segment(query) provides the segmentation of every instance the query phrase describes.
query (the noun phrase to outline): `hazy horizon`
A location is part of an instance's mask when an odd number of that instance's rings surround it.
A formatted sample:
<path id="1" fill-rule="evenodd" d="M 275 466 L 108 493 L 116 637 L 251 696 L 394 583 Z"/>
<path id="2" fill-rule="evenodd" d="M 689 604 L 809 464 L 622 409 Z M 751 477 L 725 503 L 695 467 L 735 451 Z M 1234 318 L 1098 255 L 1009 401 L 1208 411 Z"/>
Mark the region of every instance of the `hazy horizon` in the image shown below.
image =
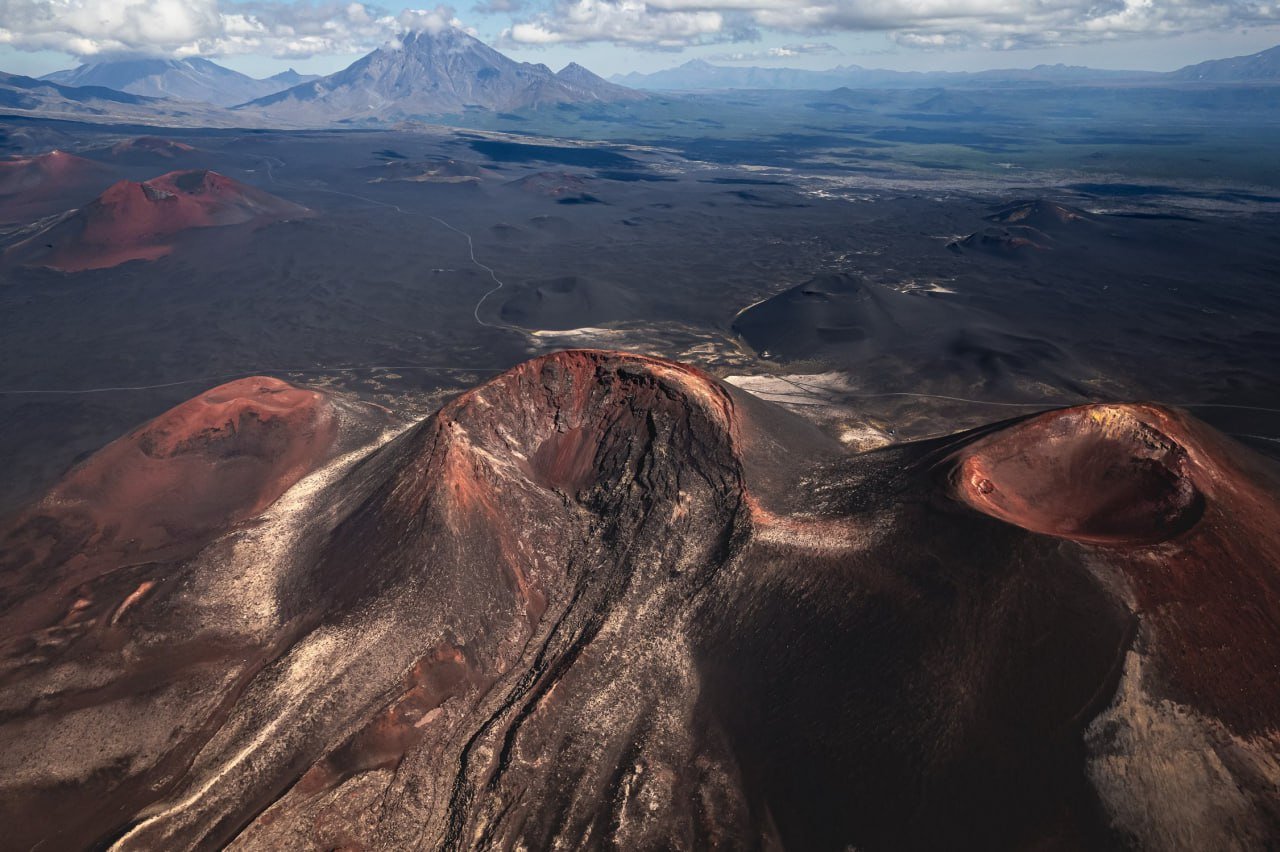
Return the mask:
<path id="1" fill-rule="evenodd" d="M 932 14 L 920 16 L 921 4 L 881 3 L 873 15 L 842 3 L 795 5 L 786 0 L 665 0 L 657 5 L 581 0 L 539 5 L 515 0 L 496 0 L 461 11 L 444 5 L 428 11 L 350 4 L 341 9 L 286 2 L 221 5 L 215 0 L 187 4 L 178 12 L 157 0 L 104 5 L 102 0 L 75 0 L 55 21 L 46 0 L 23 0 L 8 7 L 9 20 L 0 27 L 0 69 L 36 77 L 110 55 L 200 56 L 254 77 L 266 77 L 292 67 L 302 73 L 327 74 L 342 69 L 407 27 L 453 23 L 516 59 L 559 67 L 575 61 L 602 75 L 660 71 L 698 58 L 719 65 L 828 69 L 845 65 L 900 71 L 976 71 L 1062 63 L 1111 70 L 1168 71 L 1206 60 L 1248 55 L 1280 44 L 1280 22 L 1268 8 L 1241 1 L 1196 14 L 1170 3 L 1124 4 L 1124 9 L 1104 17 L 1084 4 L 1074 14 L 1061 13 L 1051 22 L 1024 11 L 1010 13 L 999 3 L 962 3 L 940 0 L 925 5 Z M 813 23 L 798 23 L 807 14 Z"/>

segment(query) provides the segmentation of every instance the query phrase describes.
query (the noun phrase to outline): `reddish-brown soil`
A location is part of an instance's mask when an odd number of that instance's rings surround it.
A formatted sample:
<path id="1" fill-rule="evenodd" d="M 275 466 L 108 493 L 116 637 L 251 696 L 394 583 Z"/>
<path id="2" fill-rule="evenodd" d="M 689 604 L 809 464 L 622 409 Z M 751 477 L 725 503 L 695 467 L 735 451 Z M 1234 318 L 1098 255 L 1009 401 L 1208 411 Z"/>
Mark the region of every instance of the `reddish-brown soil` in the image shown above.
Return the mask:
<path id="1" fill-rule="evenodd" d="M 1099 544 L 1154 543 L 1171 537 L 1196 522 L 1202 507 L 1201 495 L 1187 474 L 1187 456 L 1178 444 L 1121 407 L 1097 406 L 1067 410 L 1039 417 L 1000 432 L 972 446 L 960 464 L 957 484 L 960 498 L 973 507 L 1031 531 Z"/>
<path id="2" fill-rule="evenodd" d="M 71 472 L 54 490 L 45 503 L 65 510 L 75 506 L 93 517 L 98 528 L 115 543 L 146 550 L 181 534 L 214 528 L 260 512 L 317 463 L 333 443 L 335 424 L 326 399 L 320 392 L 299 389 L 272 377 L 251 377 L 222 385 L 173 409 L 104 448 Z"/>
<path id="3" fill-rule="evenodd" d="M 1023 225 L 1047 230 L 1051 230 L 1059 226 L 1093 222 L 1092 218 L 1084 211 L 1073 207 L 1043 200 L 1018 201 L 1003 207 L 987 218 L 988 221 L 1009 225 Z"/>
<path id="4" fill-rule="evenodd" d="M 954 482 L 959 500 L 981 511 L 1031 531 L 1104 547 L 1096 557 L 1121 569 L 1133 588 L 1141 618 L 1152 634 L 1151 655 L 1170 695 L 1246 734 L 1273 726 L 1280 713 L 1280 566 L 1280 483 L 1259 459 L 1182 412 L 1146 405 L 1097 405 L 1045 414 L 978 440 L 960 454 Z"/>
<path id="5" fill-rule="evenodd" d="M 57 487 L 54 498 L 58 503 L 91 506 L 103 529 L 115 529 L 115 541 L 134 541 L 144 549 L 178 531 L 208 529 L 261 511 L 316 464 L 332 444 L 335 426 L 325 396 L 315 391 L 299 389 L 274 378 L 254 377 L 225 384 L 175 408 L 95 454 Z"/>
<path id="6" fill-rule="evenodd" d="M 0 604 L 19 604 L 26 583 L 37 581 L 43 572 L 60 569 L 76 584 L 125 563 L 172 557 L 199 547 L 211 534 L 263 510 L 329 455 L 337 433 L 336 417 L 327 396 L 268 377 L 252 377 L 225 384 L 180 405 L 112 443 L 76 467 L 39 502 L 0 534 L 0 550 L 6 570 L 0 581 Z"/>
<path id="7" fill-rule="evenodd" d="M 1045 233 L 1033 227 L 1025 226 L 1012 226 L 1007 228 L 989 228 L 950 243 L 948 247 L 954 252 L 962 253 L 966 250 L 979 251 L 994 254 L 1017 254 L 1026 250 L 1045 251 L 1050 249 L 1052 241 Z"/>
<path id="8" fill-rule="evenodd" d="M 10 253 L 25 262 L 70 272 L 112 267 L 131 260 L 153 260 L 171 253 L 179 235 L 192 229 L 278 221 L 307 215 L 306 209 L 209 170 L 175 171 L 144 182 L 120 181 L 86 206 L 15 247 Z"/>

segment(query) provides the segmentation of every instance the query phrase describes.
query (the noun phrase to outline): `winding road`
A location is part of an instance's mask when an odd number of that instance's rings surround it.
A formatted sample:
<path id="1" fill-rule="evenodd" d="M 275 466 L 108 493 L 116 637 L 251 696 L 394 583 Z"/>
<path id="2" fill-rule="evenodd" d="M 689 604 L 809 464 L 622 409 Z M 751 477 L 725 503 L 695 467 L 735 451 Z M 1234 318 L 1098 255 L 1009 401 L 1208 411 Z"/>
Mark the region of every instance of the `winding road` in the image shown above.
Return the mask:
<path id="1" fill-rule="evenodd" d="M 273 374 L 318 375 L 338 373 L 414 370 L 468 373 L 498 373 L 500 370 L 455 366 L 413 365 L 382 366 L 366 366 L 290 369 L 268 369 L 206 376 L 149 385 L 98 387 L 81 389 L 0 389 L 0 395 L 75 395 L 152 390 L 213 381 L 223 381 L 266 373 Z M 420 215 L 465 238 L 471 263 L 485 272 L 495 285 L 483 294 L 473 308 L 473 318 L 479 326 L 529 334 L 528 330 L 513 326 L 487 322 L 480 315 L 481 309 L 489 297 L 503 289 L 505 284 L 492 268 L 477 259 L 472 234 L 437 216 L 407 210 L 395 204 L 344 191 L 302 186 L 279 181 L 275 175 L 275 167 L 285 167 L 285 161 L 265 155 L 249 155 L 264 165 L 270 184 L 304 192 L 319 192 L 346 197 L 393 210 L 402 215 Z M 857 393 L 831 394 L 824 389 L 809 385 L 788 377 L 781 379 L 808 395 L 825 399 L 833 404 L 853 399 L 914 398 L 947 401 L 986 406 L 1026 409 L 1047 409 L 1080 404 L 1088 401 L 1065 402 L 1051 401 L 1029 402 L 1009 402 L 914 392 Z M 1237 410 L 1280 414 L 1280 409 L 1243 405 L 1216 403 L 1172 403 L 1177 407 Z M 1280 439 L 1250 435 L 1256 438 L 1273 441 Z"/>
<path id="2" fill-rule="evenodd" d="M 450 230 L 464 237 L 467 242 L 470 261 L 489 275 L 495 286 L 483 294 L 473 309 L 473 316 L 477 324 L 484 327 L 508 330 L 528 334 L 527 330 L 514 326 L 487 322 L 480 317 L 480 310 L 486 300 L 505 286 L 504 282 L 499 279 L 494 269 L 479 261 L 476 256 L 473 238 L 470 234 L 437 216 L 404 209 L 397 205 L 360 195 L 336 190 L 307 187 L 284 183 L 277 180 L 274 174 L 273 161 L 282 167 L 286 165 L 284 161 L 277 158 L 258 155 L 258 159 L 265 164 L 269 181 L 275 185 L 302 191 L 322 192 L 351 198 L 394 210 L 401 215 L 423 215 Z"/>

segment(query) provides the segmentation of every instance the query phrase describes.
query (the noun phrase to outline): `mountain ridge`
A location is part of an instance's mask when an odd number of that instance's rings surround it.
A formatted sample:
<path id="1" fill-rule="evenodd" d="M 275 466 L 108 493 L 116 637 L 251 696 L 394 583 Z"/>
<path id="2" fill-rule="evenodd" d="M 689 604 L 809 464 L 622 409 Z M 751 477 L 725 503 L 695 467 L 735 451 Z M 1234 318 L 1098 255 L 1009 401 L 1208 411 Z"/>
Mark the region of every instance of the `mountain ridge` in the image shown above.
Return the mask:
<path id="1" fill-rule="evenodd" d="M 1188 66 L 1170 73 L 1179 80 L 1211 82 L 1238 82 L 1272 80 L 1280 80 L 1280 45 L 1273 48 L 1249 55 L 1208 61 Z"/>
<path id="2" fill-rule="evenodd" d="M 230 124 L 235 115 L 211 104 L 176 101 L 128 93 L 100 86 L 71 86 L 25 76 L 0 72 L 0 113 L 11 115 L 30 115 L 45 119 L 52 118 L 96 122 L 126 120 L 146 123 L 154 126 L 197 124 L 210 127 Z"/>
<path id="3" fill-rule="evenodd" d="M 224 67 L 206 59 L 196 57 L 184 59 L 161 59 L 155 58 L 111 60 L 83 64 L 75 68 L 51 73 L 40 79 L 72 87 L 92 85 L 143 96 L 202 102 L 227 107 L 267 95 L 304 81 L 303 76 L 292 70 L 261 80 Z"/>
<path id="4" fill-rule="evenodd" d="M 692 59 L 676 67 L 648 73 L 634 72 L 610 75 L 610 82 L 647 90 L 716 89 L 746 88 L 763 89 L 832 89 L 844 86 L 855 88 L 912 88 L 942 85 L 1040 83 L 1139 82 L 1159 83 L 1196 82 L 1255 82 L 1280 80 L 1280 46 L 1251 55 L 1210 61 L 1167 72 L 1098 69 L 1061 64 L 1041 64 L 1028 69 L 996 69 L 973 72 L 931 71 L 902 71 L 868 68 L 853 64 L 823 70 L 717 65 L 702 59 Z"/>

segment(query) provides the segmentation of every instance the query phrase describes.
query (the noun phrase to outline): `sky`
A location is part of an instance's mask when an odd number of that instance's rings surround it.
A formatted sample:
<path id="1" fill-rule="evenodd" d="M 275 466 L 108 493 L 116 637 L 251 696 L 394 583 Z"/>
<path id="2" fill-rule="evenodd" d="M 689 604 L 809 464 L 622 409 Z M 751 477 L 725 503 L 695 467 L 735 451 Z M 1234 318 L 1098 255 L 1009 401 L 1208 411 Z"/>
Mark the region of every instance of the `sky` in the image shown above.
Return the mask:
<path id="1" fill-rule="evenodd" d="M 1249 54 L 1280 44 L 1280 0 L 478 0 L 471 6 L 422 8 L 345 0 L 0 0 L 0 70 L 37 76 L 86 61 L 123 56 L 206 57 L 253 76 L 265 76 L 292 67 L 305 74 L 337 71 L 406 30 L 459 26 L 517 59 L 560 67 L 573 60 L 603 75 L 668 68 L 696 58 L 727 65 L 821 68 L 850 64 L 900 70 L 976 70 L 1062 63 L 1114 69 L 1169 70 L 1208 59 Z"/>

